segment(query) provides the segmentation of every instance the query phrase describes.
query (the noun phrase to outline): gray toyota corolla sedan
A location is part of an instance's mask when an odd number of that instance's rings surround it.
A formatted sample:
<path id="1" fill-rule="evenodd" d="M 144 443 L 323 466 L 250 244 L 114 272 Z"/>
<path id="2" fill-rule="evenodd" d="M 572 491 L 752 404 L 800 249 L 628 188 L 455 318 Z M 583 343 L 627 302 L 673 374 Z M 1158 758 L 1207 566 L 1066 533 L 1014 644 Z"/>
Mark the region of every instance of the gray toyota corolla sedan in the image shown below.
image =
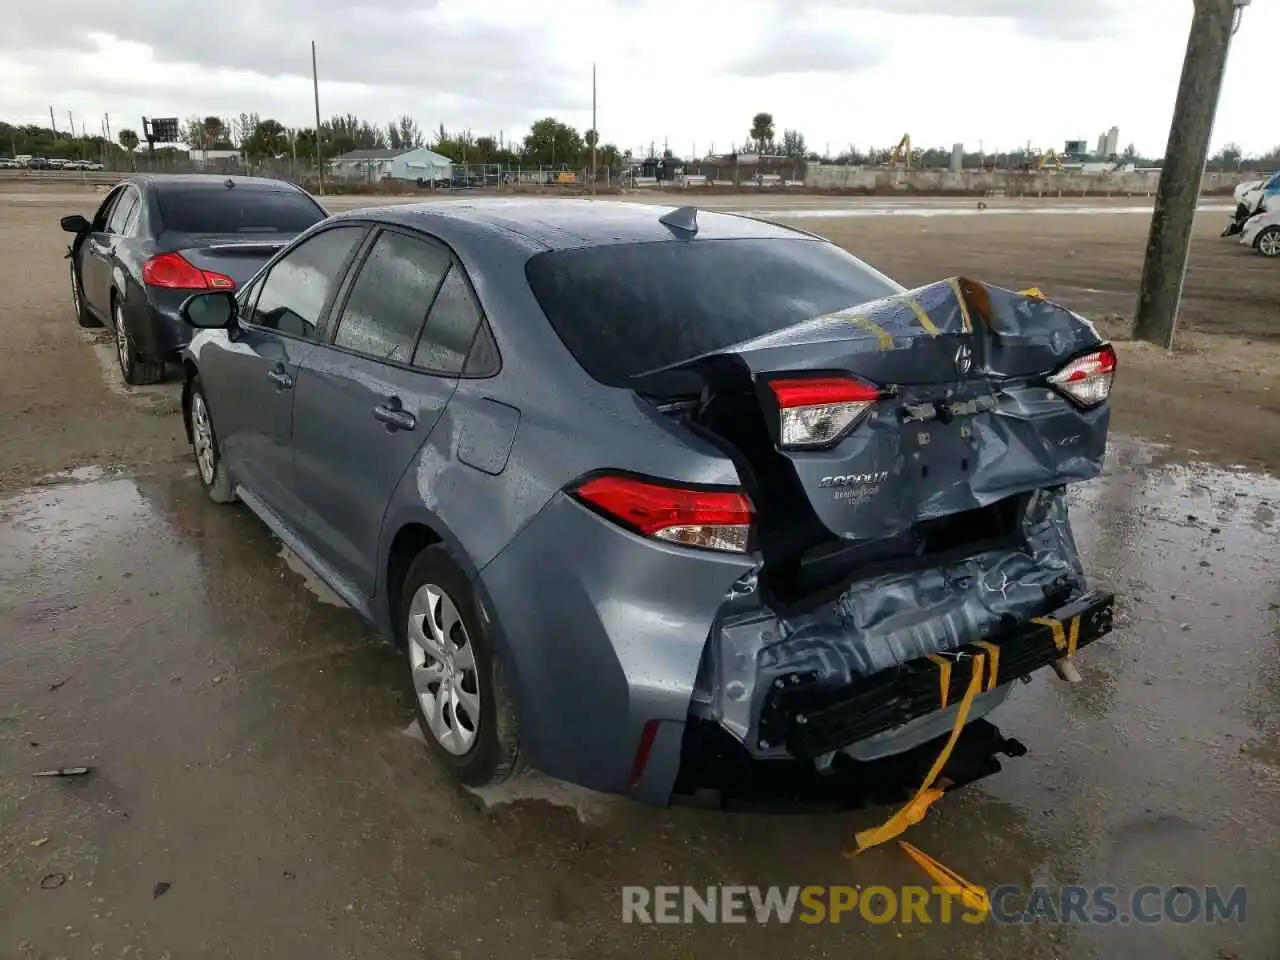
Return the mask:
<path id="1" fill-rule="evenodd" d="M 1113 596 L 1088 588 L 1067 517 L 1065 485 L 1097 476 L 1104 458 L 1115 353 L 1086 320 L 1049 301 L 958 277 L 909 291 L 822 238 L 748 217 L 616 202 L 495 200 L 382 207 L 334 216 L 301 235 L 237 291 L 193 295 L 181 312 L 199 331 L 186 351 L 183 405 L 201 482 L 215 501 L 241 500 L 403 654 L 405 684 L 433 753 L 466 785 L 492 784 L 530 765 L 561 779 L 662 804 L 676 797 L 717 798 L 767 782 L 779 793 L 871 778 L 888 763 L 927 766 L 954 725 L 988 729 L 983 741 L 953 752 L 952 784 L 989 773 L 992 755 L 1017 752 L 985 719 L 1019 680 L 1050 664 L 1070 678 L 1078 651 L 1110 630 Z"/>

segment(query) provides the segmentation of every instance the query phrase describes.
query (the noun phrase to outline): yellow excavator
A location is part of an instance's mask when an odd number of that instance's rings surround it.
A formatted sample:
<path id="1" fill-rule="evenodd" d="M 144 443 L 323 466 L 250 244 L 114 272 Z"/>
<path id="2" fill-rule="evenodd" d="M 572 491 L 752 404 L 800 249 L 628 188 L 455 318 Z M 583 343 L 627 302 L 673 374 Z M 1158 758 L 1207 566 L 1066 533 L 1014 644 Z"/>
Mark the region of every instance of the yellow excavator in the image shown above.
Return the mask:
<path id="1" fill-rule="evenodd" d="M 891 153 L 889 157 L 889 166 L 896 166 L 901 162 L 905 165 L 906 169 L 910 170 L 912 161 L 912 148 L 910 134 L 904 134 L 898 144 Z"/>
<path id="2" fill-rule="evenodd" d="M 1060 173 L 1065 169 L 1061 158 L 1053 148 L 1042 155 L 1037 166 L 1037 170 L 1044 171 L 1048 165 L 1052 165 L 1056 171 Z"/>

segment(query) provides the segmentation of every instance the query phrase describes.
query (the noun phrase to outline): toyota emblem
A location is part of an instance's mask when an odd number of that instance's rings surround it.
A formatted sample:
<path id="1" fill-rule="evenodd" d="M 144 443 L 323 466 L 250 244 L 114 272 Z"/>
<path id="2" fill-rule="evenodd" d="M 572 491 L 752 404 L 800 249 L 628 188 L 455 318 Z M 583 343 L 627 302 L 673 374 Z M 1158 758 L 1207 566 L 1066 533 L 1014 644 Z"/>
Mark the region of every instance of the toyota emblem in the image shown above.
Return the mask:
<path id="1" fill-rule="evenodd" d="M 962 376 L 969 374 L 972 369 L 973 364 L 971 348 L 967 345 L 961 345 L 957 350 L 954 357 L 954 362 L 956 370 Z"/>

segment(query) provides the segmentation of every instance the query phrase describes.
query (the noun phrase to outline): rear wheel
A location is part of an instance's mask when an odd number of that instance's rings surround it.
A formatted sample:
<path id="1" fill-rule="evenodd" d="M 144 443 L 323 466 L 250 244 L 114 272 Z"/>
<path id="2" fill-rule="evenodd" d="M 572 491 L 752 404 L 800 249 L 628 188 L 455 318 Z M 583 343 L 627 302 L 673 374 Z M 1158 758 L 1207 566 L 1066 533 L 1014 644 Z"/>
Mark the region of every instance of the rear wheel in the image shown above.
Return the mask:
<path id="1" fill-rule="evenodd" d="M 198 476 L 210 499 L 218 503 L 229 503 L 236 499 L 232 479 L 222 458 L 219 444 L 201 379 L 197 374 L 192 380 L 189 388 L 190 396 L 187 414 L 189 433 L 196 462 Z"/>
<path id="2" fill-rule="evenodd" d="M 1265 256 L 1271 258 L 1280 257 L 1280 226 L 1271 226 L 1262 231 L 1255 239 L 1255 248 Z"/>
<path id="3" fill-rule="evenodd" d="M 113 299 L 113 320 L 115 344 L 118 361 L 125 382 L 130 385 L 145 385 L 160 382 L 163 378 L 165 365 L 163 361 L 145 360 L 139 357 L 128 329 L 123 308 L 119 300 Z"/>
<path id="4" fill-rule="evenodd" d="M 468 578 L 442 547 L 434 546 L 423 550 L 410 566 L 403 585 L 398 622 L 403 641 L 408 689 L 424 736 L 439 761 L 462 783 L 475 787 L 504 782 L 521 771 L 517 716 Z"/>

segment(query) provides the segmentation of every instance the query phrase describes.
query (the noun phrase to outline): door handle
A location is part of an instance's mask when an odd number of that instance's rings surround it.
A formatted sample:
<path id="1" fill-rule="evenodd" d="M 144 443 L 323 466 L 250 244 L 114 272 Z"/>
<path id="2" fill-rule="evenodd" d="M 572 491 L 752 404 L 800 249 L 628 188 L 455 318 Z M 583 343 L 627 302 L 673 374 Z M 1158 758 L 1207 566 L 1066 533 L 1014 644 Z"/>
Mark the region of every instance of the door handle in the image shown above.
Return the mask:
<path id="1" fill-rule="evenodd" d="M 373 410 L 374 418 L 387 425 L 388 429 L 392 431 L 399 430 L 413 431 L 417 424 L 416 417 L 411 413 L 403 409 L 398 399 L 393 398 L 385 405 L 376 406 Z"/>
<path id="2" fill-rule="evenodd" d="M 284 370 L 282 366 L 278 366 L 267 373 L 267 377 L 278 385 L 282 389 L 291 389 L 294 383 L 293 377 Z"/>

